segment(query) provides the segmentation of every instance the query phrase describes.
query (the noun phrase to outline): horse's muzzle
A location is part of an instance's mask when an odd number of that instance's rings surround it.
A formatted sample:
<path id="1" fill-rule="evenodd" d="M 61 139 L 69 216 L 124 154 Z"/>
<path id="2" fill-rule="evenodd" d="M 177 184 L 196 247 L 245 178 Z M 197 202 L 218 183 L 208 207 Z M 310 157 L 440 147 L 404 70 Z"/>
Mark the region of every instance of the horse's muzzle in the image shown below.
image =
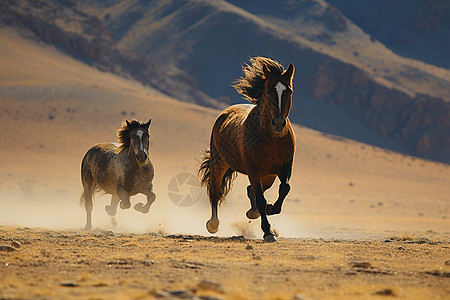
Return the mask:
<path id="1" fill-rule="evenodd" d="M 282 117 L 276 117 L 271 120 L 272 129 L 275 133 L 279 133 L 283 132 L 283 131 L 285 127 L 287 122 L 286 123 L 286 118 Z"/>
<path id="2" fill-rule="evenodd" d="M 139 163 L 143 164 L 147 161 L 148 155 L 144 151 L 140 151 L 136 154 L 136 158 Z"/>

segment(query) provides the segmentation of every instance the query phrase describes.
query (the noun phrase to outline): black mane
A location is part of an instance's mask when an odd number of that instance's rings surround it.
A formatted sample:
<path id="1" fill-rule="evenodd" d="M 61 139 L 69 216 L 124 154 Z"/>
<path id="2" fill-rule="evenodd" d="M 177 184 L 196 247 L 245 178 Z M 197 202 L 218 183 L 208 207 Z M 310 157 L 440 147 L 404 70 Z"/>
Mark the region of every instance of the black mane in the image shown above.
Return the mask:
<path id="1" fill-rule="evenodd" d="M 279 63 L 269 58 L 261 57 L 254 57 L 250 58 L 251 65 L 246 64 L 242 67 L 244 75 L 234 82 L 233 86 L 239 94 L 252 103 L 257 104 L 263 95 L 265 78 L 264 80 L 263 66 L 266 66 L 269 71 L 275 76 L 280 76 L 283 74 L 284 70 L 283 66 Z"/>

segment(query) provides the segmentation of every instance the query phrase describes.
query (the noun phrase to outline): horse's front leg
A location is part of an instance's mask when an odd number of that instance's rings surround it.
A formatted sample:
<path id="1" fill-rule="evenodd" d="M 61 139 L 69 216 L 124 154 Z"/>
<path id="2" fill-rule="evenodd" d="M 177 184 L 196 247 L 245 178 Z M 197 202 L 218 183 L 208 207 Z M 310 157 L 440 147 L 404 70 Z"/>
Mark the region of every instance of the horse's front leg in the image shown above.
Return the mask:
<path id="1" fill-rule="evenodd" d="M 129 193 L 125 190 L 123 188 L 119 188 L 117 193 L 120 200 L 120 205 L 121 209 L 129 209 L 131 206 Z"/>
<path id="2" fill-rule="evenodd" d="M 247 218 L 252 219 L 257 219 L 260 215 L 260 214 L 257 208 L 256 202 L 256 198 L 253 192 L 252 187 L 250 184 L 248 187 L 247 185 L 247 195 L 250 200 L 251 207 L 246 213 Z"/>
<path id="3" fill-rule="evenodd" d="M 251 185 L 250 185 L 248 186 L 247 187 L 247 193 L 248 197 L 250 200 L 251 208 L 246 212 L 246 216 L 250 219 L 255 219 L 259 217 L 260 215 L 256 203 L 256 198 L 253 193 L 253 191 Z M 265 177 L 262 179 L 263 193 L 272 186 L 273 183 L 275 179 L 275 176 L 269 176 Z"/>
<path id="4" fill-rule="evenodd" d="M 154 185 L 150 184 L 143 193 L 147 196 L 147 202 L 144 206 L 144 204 L 140 202 L 135 205 L 134 208 L 137 211 L 144 213 L 148 213 L 149 210 L 151 205 L 155 200 L 156 199 L 156 195 L 153 191 L 153 186 Z"/>
<path id="5" fill-rule="evenodd" d="M 105 207 L 105 211 L 111 216 L 115 216 L 117 211 L 117 207 L 119 203 L 120 199 L 118 195 L 113 194 L 111 198 L 111 202 L 110 205 L 106 205 Z"/>
<path id="6" fill-rule="evenodd" d="M 276 239 L 270 228 L 270 225 L 267 218 L 266 211 L 267 200 L 264 197 L 263 190 L 262 181 L 260 177 L 256 175 L 249 174 L 249 178 L 253 192 L 255 196 L 256 200 L 256 205 L 261 217 L 261 227 L 264 233 L 264 242 L 276 242 Z"/>
<path id="7" fill-rule="evenodd" d="M 281 181 L 279 188 L 279 195 L 277 200 L 273 205 L 271 204 L 267 205 L 266 210 L 267 215 L 270 215 L 279 214 L 281 211 L 282 206 L 285 199 L 290 190 L 289 180 L 291 175 L 292 166 L 292 162 L 282 168 L 281 174 L 279 175 L 280 183 Z"/>

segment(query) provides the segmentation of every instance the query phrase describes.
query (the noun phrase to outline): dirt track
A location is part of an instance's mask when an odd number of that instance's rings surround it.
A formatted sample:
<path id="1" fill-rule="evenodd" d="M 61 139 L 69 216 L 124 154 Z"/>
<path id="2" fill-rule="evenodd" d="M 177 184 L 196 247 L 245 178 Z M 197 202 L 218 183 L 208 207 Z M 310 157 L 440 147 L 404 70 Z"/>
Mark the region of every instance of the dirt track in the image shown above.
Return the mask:
<path id="1" fill-rule="evenodd" d="M 74 231 L 55 231 L 33 228 L 18 228 L 1 226 L 0 231 L 0 299 L 66 299 L 70 298 L 91 299 L 145 299 L 149 298 L 172 299 L 335 299 L 391 297 L 409 299 L 446 299 L 450 293 L 450 255 L 448 238 L 430 232 L 428 237 L 400 236 L 378 241 L 298 240 L 281 239 L 276 244 L 265 244 L 258 240 L 249 240 L 242 237 L 221 238 L 179 235 L 165 236 L 154 234 L 118 234 L 107 231 L 80 232 Z"/>

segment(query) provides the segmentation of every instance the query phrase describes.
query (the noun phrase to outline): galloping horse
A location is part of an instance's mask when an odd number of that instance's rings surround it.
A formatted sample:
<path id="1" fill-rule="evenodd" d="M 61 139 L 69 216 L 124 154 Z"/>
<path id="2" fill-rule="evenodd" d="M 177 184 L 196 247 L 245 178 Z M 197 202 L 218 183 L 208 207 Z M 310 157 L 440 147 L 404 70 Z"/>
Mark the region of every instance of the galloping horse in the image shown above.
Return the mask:
<path id="1" fill-rule="evenodd" d="M 111 202 L 105 209 L 109 215 L 115 216 L 119 202 L 122 209 L 128 209 L 131 205 L 129 197 L 141 193 L 147 196 L 147 204 L 138 203 L 134 206 L 135 210 L 139 211 L 143 213 L 148 213 L 151 205 L 155 200 L 156 196 L 153 192 L 153 188 L 152 181 L 154 177 L 154 169 L 149 157 L 149 127 L 151 123 L 151 119 L 146 123 L 141 123 L 135 120 L 130 122 L 127 120 L 117 132 L 119 143 L 107 143 L 95 145 L 89 149 L 82 160 L 81 171 L 81 179 L 84 190 L 80 202 L 85 204 L 87 219 L 85 230 L 92 229 L 91 214 L 93 207 L 92 197 L 95 192 L 102 190 L 106 193 L 112 195 Z"/>
<path id="2" fill-rule="evenodd" d="M 292 83 L 294 68 L 292 62 L 286 70 L 277 62 L 268 58 L 260 57 L 255 57 L 250 59 L 252 64 L 243 67 L 244 76 L 235 82 L 234 87 L 241 95 L 252 103 L 235 105 L 228 107 L 217 118 L 213 127 L 210 142 L 210 148 L 203 153 L 202 161 L 199 171 L 202 185 L 206 185 L 210 199 L 212 215 L 206 224 L 207 230 L 211 233 L 217 233 L 219 224 L 218 213 L 218 206 L 223 200 L 229 191 L 236 172 L 248 175 L 250 184 L 247 188 L 247 194 L 250 200 L 251 207 L 246 214 L 248 218 L 255 219 L 261 216 L 261 227 L 264 232 L 264 242 L 276 242 L 266 215 L 279 214 L 284 200 L 290 189 L 289 180 L 291 176 L 295 146 L 295 136 L 288 117 L 292 102 Z M 274 204 L 268 204 L 264 196 L 264 191 L 271 187 L 276 177 L 280 179 L 279 194 L 278 198 Z"/>

